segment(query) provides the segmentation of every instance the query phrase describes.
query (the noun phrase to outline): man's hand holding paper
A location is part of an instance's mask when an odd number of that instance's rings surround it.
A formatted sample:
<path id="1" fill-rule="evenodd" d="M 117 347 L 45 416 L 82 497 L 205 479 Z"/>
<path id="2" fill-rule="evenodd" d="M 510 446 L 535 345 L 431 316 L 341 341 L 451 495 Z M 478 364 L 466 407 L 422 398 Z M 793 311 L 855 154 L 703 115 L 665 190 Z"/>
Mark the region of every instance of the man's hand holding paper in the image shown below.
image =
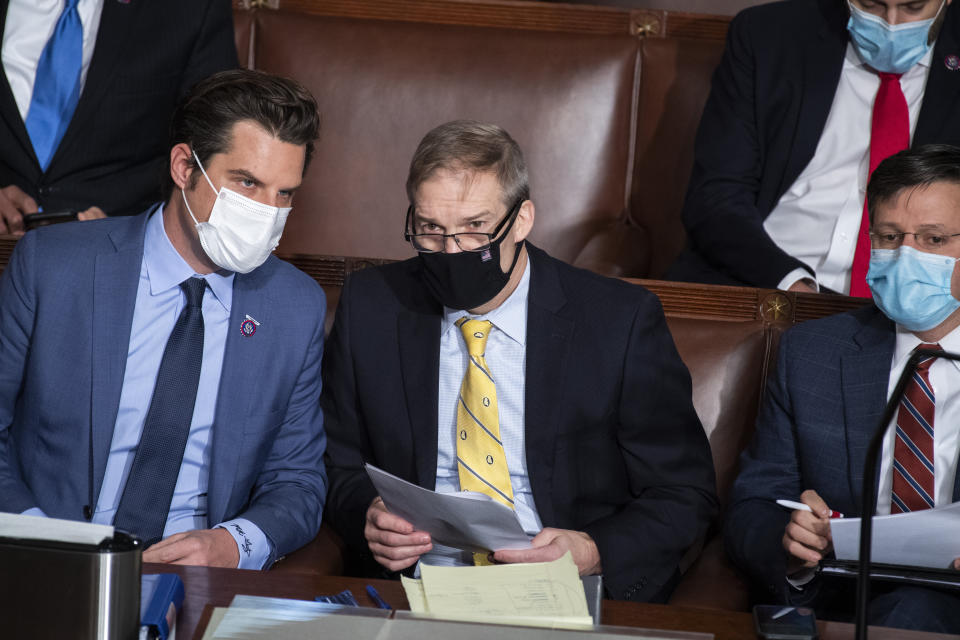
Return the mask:
<path id="1" fill-rule="evenodd" d="M 429 533 L 416 530 L 414 526 L 402 518 L 388 511 L 381 497 L 377 496 L 368 508 L 364 533 L 371 551 L 376 561 L 391 571 L 398 571 L 408 567 L 418 561 L 421 555 L 430 551 L 433 547 Z"/>

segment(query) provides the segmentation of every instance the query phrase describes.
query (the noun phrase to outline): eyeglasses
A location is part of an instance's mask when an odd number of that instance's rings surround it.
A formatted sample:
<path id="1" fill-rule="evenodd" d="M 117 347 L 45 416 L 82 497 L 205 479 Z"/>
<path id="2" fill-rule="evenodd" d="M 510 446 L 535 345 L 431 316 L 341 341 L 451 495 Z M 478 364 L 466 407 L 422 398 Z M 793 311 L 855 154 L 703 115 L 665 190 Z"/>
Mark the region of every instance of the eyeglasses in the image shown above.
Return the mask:
<path id="1" fill-rule="evenodd" d="M 508 211 L 506 215 L 490 233 L 480 232 L 465 232 L 448 234 L 428 233 L 414 234 L 409 231 L 414 214 L 415 206 L 411 204 L 407 209 L 404 238 L 412 244 L 416 251 L 426 253 L 435 253 L 444 251 L 446 243 L 446 238 L 452 238 L 462 252 L 481 252 L 487 249 L 503 230 L 504 234 L 508 232 L 519 211 L 524 199 L 520 197 Z"/>
<path id="2" fill-rule="evenodd" d="M 953 238 L 960 235 L 960 233 L 948 234 L 933 230 L 918 232 L 879 232 L 871 231 L 870 234 L 875 248 L 884 249 L 898 249 L 902 244 L 905 236 L 909 235 L 913 236 L 918 247 L 925 250 L 933 251 L 947 247 Z"/>

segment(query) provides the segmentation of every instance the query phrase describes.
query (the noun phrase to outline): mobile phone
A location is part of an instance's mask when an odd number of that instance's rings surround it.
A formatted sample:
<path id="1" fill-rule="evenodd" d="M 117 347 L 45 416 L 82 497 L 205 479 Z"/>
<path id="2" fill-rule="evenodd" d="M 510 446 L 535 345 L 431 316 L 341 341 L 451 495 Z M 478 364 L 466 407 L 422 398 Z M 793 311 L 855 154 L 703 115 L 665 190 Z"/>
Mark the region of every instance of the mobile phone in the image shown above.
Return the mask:
<path id="1" fill-rule="evenodd" d="M 814 612 L 811 608 L 771 605 L 756 605 L 753 610 L 754 621 L 758 636 L 766 640 L 812 640 L 817 638 L 818 634 Z"/>
<path id="2" fill-rule="evenodd" d="M 36 212 L 23 215 L 24 228 L 27 230 L 46 225 L 77 220 L 78 211 L 74 210 L 59 210 L 57 211 L 52 211 Z"/>

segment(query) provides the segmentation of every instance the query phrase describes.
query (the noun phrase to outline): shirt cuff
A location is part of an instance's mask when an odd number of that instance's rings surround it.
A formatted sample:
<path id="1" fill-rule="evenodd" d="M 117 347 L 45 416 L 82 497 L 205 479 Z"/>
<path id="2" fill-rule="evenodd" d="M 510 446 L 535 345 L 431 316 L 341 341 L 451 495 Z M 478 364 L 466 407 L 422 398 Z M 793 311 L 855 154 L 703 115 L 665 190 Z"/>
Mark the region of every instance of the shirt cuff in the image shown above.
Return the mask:
<path id="1" fill-rule="evenodd" d="M 272 546 L 266 536 L 260 528 L 252 522 L 243 518 L 236 518 L 217 525 L 213 528 L 223 528 L 229 532 L 236 542 L 239 553 L 239 562 L 237 568 L 244 569 L 258 570 L 262 569 L 272 553 Z"/>
<path id="2" fill-rule="evenodd" d="M 33 507 L 21 513 L 21 515 L 43 517 L 48 517 L 43 510 L 38 507 Z"/>
<path id="3" fill-rule="evenodd" d="M 817 291 L 820 290 L 819 284 L 807 269 L 803 268 L 797 268 L 788 273 L 780 282 L 776 288 L 786 291 L 794 284 L 803 280 Z"/>

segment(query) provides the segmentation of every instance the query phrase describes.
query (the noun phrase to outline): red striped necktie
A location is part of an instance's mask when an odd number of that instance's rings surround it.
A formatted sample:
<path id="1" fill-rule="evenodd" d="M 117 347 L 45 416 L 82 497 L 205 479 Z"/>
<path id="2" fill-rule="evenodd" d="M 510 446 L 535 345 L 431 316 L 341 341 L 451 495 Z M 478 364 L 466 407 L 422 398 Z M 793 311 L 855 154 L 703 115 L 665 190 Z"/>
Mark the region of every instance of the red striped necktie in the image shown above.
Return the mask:
<path id="1" fill-rule="evenodd" d="M 894 453 L 891 510 L 893 514 L 932 508 L 935 502 L 934 475 L 934 428 L 935 396 L 929 378 L 929 369 L 935 358 L 929 357 L 919 362 L 901 400 L 897 417 Z M 917 350 L 940 350 L 940 344 L 921 344 Z"/>

